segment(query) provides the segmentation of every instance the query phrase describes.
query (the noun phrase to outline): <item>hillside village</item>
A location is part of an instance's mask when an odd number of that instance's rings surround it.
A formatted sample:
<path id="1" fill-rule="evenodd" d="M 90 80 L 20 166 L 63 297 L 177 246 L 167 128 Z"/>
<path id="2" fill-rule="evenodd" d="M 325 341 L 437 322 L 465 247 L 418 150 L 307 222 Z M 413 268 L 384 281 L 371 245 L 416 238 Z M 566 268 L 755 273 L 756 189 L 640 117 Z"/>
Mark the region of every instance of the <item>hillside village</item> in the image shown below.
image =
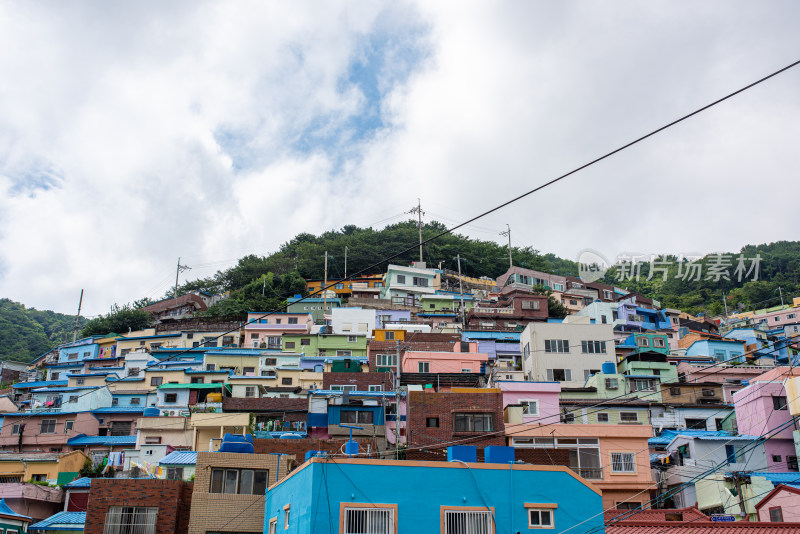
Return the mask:
<path id="1" fill-rule="evenodd" d="M 306 280 L 306 294 L 288 298 L 282 311 L 250 310 L 245 321 L 218 321 L 197 315 L 224 296 L 195 291 L 147 305 L 154 326 L 143 330 L 88 337 L 60 345 L 28 364 L 2 363 L 2 382 L 12 384 L 0 398 L 0 526 L 8 532 L 315 532 L 315 524 L 339 523 L 341 532 L 393 533 L 400 522 L 429 523 L 447 533 L 515 532 L 535 528 L 626 533 L 657 525 L 671 532 L 686 525 L 730 532 L 731 524 L 800 524 L 800 431 L 800 373 L 797 369 L 800 303 L 713 319 L 694 316 L 618 287 L 513 266 L 497 279 L 471 277 L 419 263 L 388 266 L 385 272 L 339 280 Z M 566 318 L 549 315 L 554 302 L 567 310 Z M 415 496 L 424 485 L 426 504 Z"/>

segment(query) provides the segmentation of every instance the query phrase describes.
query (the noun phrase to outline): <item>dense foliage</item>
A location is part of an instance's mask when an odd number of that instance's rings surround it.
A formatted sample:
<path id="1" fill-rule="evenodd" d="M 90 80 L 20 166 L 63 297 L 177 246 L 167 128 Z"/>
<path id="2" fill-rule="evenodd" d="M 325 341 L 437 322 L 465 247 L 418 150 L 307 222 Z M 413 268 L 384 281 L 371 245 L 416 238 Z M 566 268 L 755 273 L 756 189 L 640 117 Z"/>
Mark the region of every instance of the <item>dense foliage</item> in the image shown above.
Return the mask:
<path id="1" fill-rule="evenodd" d="M 138 302 L 133 305 L 127 304 L 123 306 L 114 304 L 108 314 L 100 316 L 87 322 L 81 331 L 81 336 L 86 337 L 94 335 L 104 335 L 112 333 L 120 334 L 147 328 L 153 323 L 153 319 L 150 314 L 140 309 L 141 305 Z"/>
<path id="2" fill-rule="evenodd" d="M 75 322 L 75 317 L 50 311 L 40 311 L 6 299 L 0 299 L 0 360 L 10 360 L 27 362 L 44 353 L 63 341 L 72 339 Z M 79 326 L 85 323 L 85 319 L 80 319 Z"/>

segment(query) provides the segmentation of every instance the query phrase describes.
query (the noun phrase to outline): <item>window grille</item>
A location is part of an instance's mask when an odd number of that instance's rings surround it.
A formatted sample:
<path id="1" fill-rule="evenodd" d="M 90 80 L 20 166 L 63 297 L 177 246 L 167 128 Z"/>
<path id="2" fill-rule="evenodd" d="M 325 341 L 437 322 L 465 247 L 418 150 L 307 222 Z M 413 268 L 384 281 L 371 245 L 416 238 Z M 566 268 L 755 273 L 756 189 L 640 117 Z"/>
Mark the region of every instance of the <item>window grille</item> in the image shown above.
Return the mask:
<path id="1" fill-rule="evenodd" d="M 490 511 L 445 511 L 445 534 L 490 534 L 493 532 L 492 525 L 492 519 Z"/>
<path id="2" fill-rule="evenodd" d="M 104 528 L 104 534 L 154 534 L 158 508 L 154 507 L 111 507 L 107 513 Z"/>
<path id="3" fill-rule="evenodd" d="M 394 515 L 392 509 L 372 508 L 345 508 L 345 521 L 344 530 L 345 534 L 389 534 L 394 532 Z"/>

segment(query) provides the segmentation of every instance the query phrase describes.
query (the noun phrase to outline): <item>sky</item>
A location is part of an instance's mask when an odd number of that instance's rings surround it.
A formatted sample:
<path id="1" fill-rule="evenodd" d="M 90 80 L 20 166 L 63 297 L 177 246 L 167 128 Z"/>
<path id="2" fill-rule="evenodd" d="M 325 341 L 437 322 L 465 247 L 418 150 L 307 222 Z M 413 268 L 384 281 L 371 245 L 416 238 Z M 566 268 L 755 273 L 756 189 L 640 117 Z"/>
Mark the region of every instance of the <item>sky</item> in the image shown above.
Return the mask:
<path id="1" fill-rule="evenodd" d="M 0 295 L 36 308 L 74 314 L 81 289 L 85 289 L 83 314 L 91 316 L 142 297 L 160 298 L 174 281 L 177 260 L 193 268 L 182 277 L 209 276 L 247 254 L 269 255 L 299 232 L 319 233 L 349 224 L 379 227 L 404 219 L 419 197 L 426 218 L 452 225 L 483 212 L 800 58 L 800 5 L 795 2 L 668 1 L 348 2 L 78 2 L 0 0 Z M 510 225 L 513 243 L 575 260 L 584 248 L 610 258 L 631 252 L 687 254 L 739 250 L 743 245 L 797 239 L 797 140 L 800 136 L 800 70 L 799 66 L 712 109 L 462 229 L 470 237 L 506 242 L 498 233 Z"/>

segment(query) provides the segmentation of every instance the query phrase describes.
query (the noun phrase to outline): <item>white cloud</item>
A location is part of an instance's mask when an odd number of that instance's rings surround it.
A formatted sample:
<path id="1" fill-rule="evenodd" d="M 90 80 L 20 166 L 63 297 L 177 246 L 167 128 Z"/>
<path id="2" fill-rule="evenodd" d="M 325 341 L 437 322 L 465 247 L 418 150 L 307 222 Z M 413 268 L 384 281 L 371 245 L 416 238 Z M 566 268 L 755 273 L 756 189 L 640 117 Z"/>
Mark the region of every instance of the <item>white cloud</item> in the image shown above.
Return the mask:
<path id="1" fill-rule="evenodd" d="M 203 2 L 104 5 L 0 2 L 0 294 L 37 307 L 72 312 L 80 288 L 86 288 L 87 313 L 102 313 L 112 303 L 161 294 L 172 281 L 178 255 L 197 267 L 188 274 L 201 277 L 246 252 L 267 253 L 300 231 L 319 232 L 351 223 L 364 225 L 406 210 L 421 196 L 424 209 L 455 220 L 477 214 L 793 60 L 800 38 L 791 24 L 800 10 L 791 2 L 768 6 L 722 3 L 627 2 L 610 5 L 587 2 L 363 4 Z M 476 237 L 503 239 L 491 233 L 511 223 L 515 243 L 570 257 L 589 246 L 611 256 L 622 250 L 648 252 L 735 249 L 744 244 L 792 238 L 800 215 L 780 201 L 798 192 L 791 173 L 798 130 L 796 87 L 800 72 L 790 72 L 693 120 L 476 223 L 468 231 Z M 368 65 L 375 82 L 349 78 L 354 64 Z M 381 112 L 378 130 L 368 110 L 375 104 Z"/>

